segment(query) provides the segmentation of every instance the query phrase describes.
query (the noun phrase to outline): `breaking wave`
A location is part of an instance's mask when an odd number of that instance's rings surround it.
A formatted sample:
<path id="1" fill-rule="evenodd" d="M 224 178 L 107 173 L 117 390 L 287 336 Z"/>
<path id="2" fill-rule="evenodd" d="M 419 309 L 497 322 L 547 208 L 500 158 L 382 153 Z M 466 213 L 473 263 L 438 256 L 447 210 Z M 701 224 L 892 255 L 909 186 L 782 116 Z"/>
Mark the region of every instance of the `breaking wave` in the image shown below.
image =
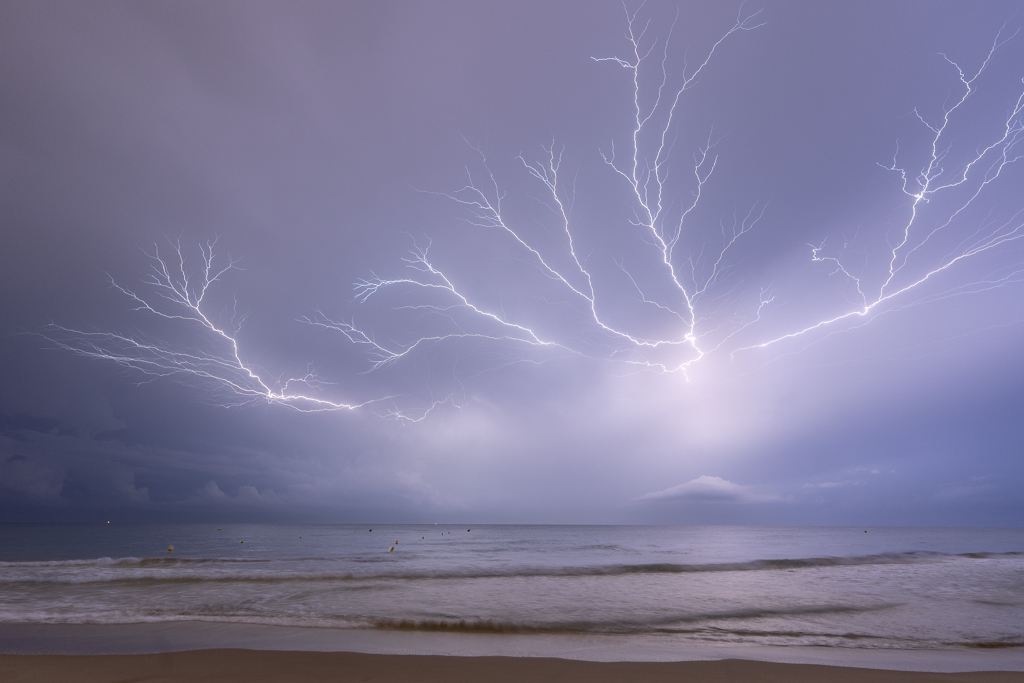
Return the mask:
<path id="1" fill-rule="evenodd" d="M 370 625 L 380 629 L 443 632 L 512 634 L 577 633 L 629 634 L 640 633 L 691 633 L 708 629 L 693 629 L 692 625 L 704 622 L 728 620 L 747 620 L 763 618 L 858 613 L 888 609 L 894 605 L 878 605 L 863 607 L 832 605 L 782 609 L 745 609 L 717 612 L 676 614 L 648 620 L 630 620 L 542 622 L 528 622 L 493 620 L 447 619 L 405 619 L 379 618 L 370 620 Z"/>
<path id="2" fill-rule="evenodd" d="M 355 571 L 305 571 L 294 568 L 260 567 L 273 561 L 263 559 L 101 558 L 90 560 L 0 562 L 0 569 L 14 570 L 0 576 L 0 585 L 54 583 L 112 583 L 135 584 L 198 583 L 360 582 L 390 580 L 404 581 L 547 577 L 579 577 L 799 570 L 850 566 L 912 564 L 961 559 L 991 559 L 1023 556 L 1021 552 L 951 554 L 921 551 L 842 557 L 817 557 L 786 559 L 767 559 L 739 562 L 693 564 L 667 563 L 614 564 L 581 566 L 517 566 L 505 568 L 449 568 L 433 570 L 359 572 Z M 49 569 L 70 571 L 23 572 L 18 570 Z"/>

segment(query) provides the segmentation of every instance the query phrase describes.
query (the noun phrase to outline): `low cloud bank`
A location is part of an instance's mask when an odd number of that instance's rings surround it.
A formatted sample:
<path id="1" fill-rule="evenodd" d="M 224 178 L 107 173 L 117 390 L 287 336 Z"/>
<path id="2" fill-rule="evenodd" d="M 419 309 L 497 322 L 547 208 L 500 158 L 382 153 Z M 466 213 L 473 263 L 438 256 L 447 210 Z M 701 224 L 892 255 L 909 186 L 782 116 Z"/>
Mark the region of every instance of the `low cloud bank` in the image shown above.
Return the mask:
<path id="1" fill-rule="evenodd" d="M 688 482 L 662 490 L 645 494 L 634 500 L 642 502 L 676 501 L 742 503 L 784 502 L 780 496 L 755 493 L 751 486 L 744 486 L 716 476 L 703 475 Z"/>

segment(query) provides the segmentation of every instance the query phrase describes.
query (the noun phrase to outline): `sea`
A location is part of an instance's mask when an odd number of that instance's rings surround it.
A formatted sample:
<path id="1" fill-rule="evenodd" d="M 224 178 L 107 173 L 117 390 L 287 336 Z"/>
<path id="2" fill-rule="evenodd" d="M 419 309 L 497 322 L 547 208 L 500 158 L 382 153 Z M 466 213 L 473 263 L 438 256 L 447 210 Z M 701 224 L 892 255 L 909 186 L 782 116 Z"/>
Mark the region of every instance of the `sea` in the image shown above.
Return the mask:
<path id="1" fill-rule="evenodd" d="M 284 627 L 292 633 L 488 635 L 490 643 L 514 637 L 519 644 L 564 637 L 689 651 L 706 645 L 785 649 L 814 647 L 838 650 L 1024 651 L 1024 528 L 467 525 L 435 524 L 391 525 L 120 524 L 74 525 L 9 524 L 0 528 L 0 637 L 48 625 L 122 625 L 136 629 L 157 624 L 179 624 L 212 629 L 217 625 Z"/>

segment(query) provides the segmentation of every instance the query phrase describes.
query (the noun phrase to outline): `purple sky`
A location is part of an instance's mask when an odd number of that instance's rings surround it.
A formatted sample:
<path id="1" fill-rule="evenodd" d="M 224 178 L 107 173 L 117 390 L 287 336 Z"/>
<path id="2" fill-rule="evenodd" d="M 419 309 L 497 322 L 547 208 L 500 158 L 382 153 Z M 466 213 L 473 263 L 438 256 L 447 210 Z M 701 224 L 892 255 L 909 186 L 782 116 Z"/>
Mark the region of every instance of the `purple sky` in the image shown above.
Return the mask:
<path id="1" fill-rule="evenodd" d="M 0 520 L 227 520 L 1019 525 L 1024 517 L 1024 213 L 1021 107 L 1024 34 L 990 50 L 1024 23 L 1021 2 L 766 2 L 743 7 L 741 18 L 763 11 L 721 42 L 667 117 L 677 92 L 736 21 L 737 4 L 657 2 L 644 4 L 633 23 L 641 57 L 635 99 L 627 15 L 620 2 L 551 3 L 7 2 L 0 9 L 0 322 Z M 216 238 L 213 268 L 236 262 L 192 309 L 145 284 L 155 243 L 178 282 L 177 243 L 195 295 L 205 245 Z M 353 300 L 358 280 L 377 287 L 366 301 Z M 426 264 L 402 261 L 429 244 Z M 553 190 L 549 151 L 562 158 Z"/>

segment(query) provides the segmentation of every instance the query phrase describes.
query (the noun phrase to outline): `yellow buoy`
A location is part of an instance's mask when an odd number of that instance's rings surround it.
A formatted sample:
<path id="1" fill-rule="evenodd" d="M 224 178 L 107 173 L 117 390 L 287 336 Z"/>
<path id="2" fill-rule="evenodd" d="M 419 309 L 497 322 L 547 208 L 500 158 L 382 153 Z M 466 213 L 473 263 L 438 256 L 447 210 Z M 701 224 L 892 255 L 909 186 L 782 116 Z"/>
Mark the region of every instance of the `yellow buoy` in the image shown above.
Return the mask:
<path id="1" fill-rule="evenodd" d="M 244 543 L 244 540 L 241 540 L 240 543 Z"/>
<path id="2" fill-rule="evenodd" d="M 173 545 L 172 545 L 168 547 L 168 551 L 169 553 L 173 551 L 174 547 Z"/>
<path id="3" fill-rule="evenodd" d="M 393 552 L 394 548 L 395 547 L 391 547 L 391 550 L 390 548 L 389 552 Z"/>

